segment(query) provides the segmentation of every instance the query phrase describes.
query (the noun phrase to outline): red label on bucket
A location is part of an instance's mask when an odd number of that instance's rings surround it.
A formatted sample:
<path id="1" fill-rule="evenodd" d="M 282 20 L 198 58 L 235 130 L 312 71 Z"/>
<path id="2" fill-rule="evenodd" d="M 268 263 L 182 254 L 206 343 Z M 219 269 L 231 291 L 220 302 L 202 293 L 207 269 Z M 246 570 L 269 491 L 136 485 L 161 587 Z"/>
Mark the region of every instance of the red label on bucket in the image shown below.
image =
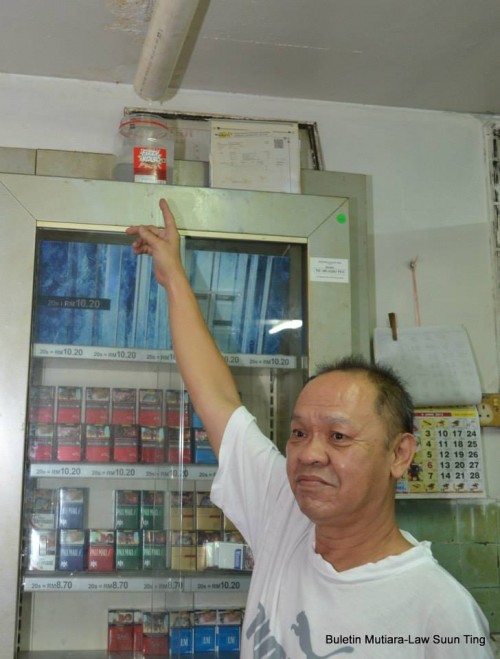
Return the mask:
<path id="1" fill-rule="evenodd" d="M 133 148 L 134 154 L 134 182 L 157 183 L 166 183 L 167 179 L 167 150 L 163 148 L 136 146 Z"/>

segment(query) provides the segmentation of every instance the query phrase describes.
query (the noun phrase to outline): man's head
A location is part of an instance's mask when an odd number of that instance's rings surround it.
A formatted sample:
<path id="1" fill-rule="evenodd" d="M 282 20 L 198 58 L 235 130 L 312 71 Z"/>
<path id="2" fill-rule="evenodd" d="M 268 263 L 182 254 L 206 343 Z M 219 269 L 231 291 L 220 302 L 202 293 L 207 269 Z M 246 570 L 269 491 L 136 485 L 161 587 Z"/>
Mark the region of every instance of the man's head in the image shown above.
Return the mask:
<path id="1" fill-rule="evenodd" d="M 320 375 L 338 371 L 365 374 L 370 382 L 376 387 L 378 393 L 375 402 L 376 410 L 385 421 L 387 425 L 387 446 L 390 447 L 393 439 L 400 433 L 412 433 L 414 409 L 413 402 L 400 377 L 390 367 L 380 364 L 372 364 L 362 357 L 351 355 L 332 363 L 321 366 L 310 380 Z"/>
<path id="2" fill-rule="evenodd" d="M 291 432 L 287 447 L 287 472 L 291 487 L 303 512 L 316 524 L 337 525 L 371 520 L 393 510 L 395 482 L 404 474 L 410 463 L 416 443 L 412 433 L 412 401 L 397 377 L 388 369 L 369 365 L 363 360 L 351 357 L 321 369 L 319 373 L 306 384 L 296 402 L 291 422 Z"/>

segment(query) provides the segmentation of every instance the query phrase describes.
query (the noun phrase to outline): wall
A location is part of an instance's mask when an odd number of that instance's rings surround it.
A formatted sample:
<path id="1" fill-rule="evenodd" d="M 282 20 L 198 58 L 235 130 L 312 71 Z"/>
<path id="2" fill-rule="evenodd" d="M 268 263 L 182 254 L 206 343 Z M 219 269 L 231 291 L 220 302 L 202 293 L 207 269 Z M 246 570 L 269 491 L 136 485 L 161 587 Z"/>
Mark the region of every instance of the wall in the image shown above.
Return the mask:
<path id="1" fill-rule="evenodd" d="M 484 391 L 498 391 L 498 368 L 494 350 L 495 336 L 489 244 L 489 212 L 481 119 L 468 115 L 371 107 L 331 103 L 210 93 L 182 92 L 162 106 L 155 104 L 148 107 L 191 112 L 221 113 L 267 118 L 287 118 L 318 122 L 325 169 L 371 175 L 373 182 L 373 237 L 375 250 L 376 307 L 378 325 L 385 325 L 388 311 L 397 312 L 401 326 L 415 325 L 409 260 L 418 255 L 418 281 L 422 324 L 460 322 L 466 325 L 476 352 Z M 0 74 L 0 146 L 112 153 L 114 135 L 124 107 L 147 106 L 128 86 L 14 76 Z"/>
<path id="2" fill-rule="evenodd" d="M 417 256 L 417 280 L 422 324 L 460 323 L 466 326 L 474 348 L 484 391 L 499 391 L 499 385 L 490 243 L 490 215 L 483 133 L 485 118 L 469 115 L 210 93 L 181 92 L 166 104 L 147 106 L 152 109 L 317 121 L 326 170 L 368 174 L 372 177 L 372 222 L 369 239 L 373 246 L 377 326 L 387 326 L 387 312 L 396 312 L 400 326 L 414 326 L 415 317 L 409 261 Z M 0 75 L 0 145 L 6 147 L 112 153 L 114 133 L 124 107 L 146 107 L 129 86 Z M 498 564 L 500 535 L 500 484 L 496 467 L 500 462 L 500 436 L 495 429 L 485 433 L 488 489 L 492 500 L 484 503 L 426 502 L 403 502 L 397 506 L 400 521 L 419 536 L 433 539 L 441 561 L 473 591 L 489 617 L 492 629 L 500 632 L 500 585 Z"/>

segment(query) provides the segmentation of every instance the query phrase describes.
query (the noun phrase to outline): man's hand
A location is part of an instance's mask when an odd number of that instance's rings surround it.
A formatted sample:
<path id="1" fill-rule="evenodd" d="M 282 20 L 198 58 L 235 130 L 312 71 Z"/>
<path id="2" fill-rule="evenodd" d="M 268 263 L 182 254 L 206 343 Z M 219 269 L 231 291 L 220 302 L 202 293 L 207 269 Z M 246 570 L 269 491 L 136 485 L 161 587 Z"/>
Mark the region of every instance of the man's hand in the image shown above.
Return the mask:
<path id="1" fill-rule="evenodd" d="M 164 218 L 164 228 L 151 225 L 138 225 L 127 228 L 126 234 L 138 236 L 133 243 L 134 252 L 136 255 L 145 254 L 150 255 L 153 259 L 155 276 L 159 284 L 166 286 L 172 270 L 182 269 L 179 246 L 180 239 L 175 220 L 166 200 L 162 198 L 159 203 Z"/>

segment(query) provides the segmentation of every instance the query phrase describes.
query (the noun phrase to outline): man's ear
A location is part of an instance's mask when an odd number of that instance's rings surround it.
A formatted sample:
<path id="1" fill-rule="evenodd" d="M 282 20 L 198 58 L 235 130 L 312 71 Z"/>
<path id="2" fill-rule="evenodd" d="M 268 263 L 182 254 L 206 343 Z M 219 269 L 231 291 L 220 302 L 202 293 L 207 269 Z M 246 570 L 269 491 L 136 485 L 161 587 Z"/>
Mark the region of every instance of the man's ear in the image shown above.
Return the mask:
<path id="1" fill-rule="evenodd" d="M 414 454 L 417 448 L 417 441 L 414 435 L 410 433 L 402 433 L 397 436 L 391 449 L 393 456 L 391 468 L 391 474 L 396 481 L 405 474 L 411 463 Z"/>

